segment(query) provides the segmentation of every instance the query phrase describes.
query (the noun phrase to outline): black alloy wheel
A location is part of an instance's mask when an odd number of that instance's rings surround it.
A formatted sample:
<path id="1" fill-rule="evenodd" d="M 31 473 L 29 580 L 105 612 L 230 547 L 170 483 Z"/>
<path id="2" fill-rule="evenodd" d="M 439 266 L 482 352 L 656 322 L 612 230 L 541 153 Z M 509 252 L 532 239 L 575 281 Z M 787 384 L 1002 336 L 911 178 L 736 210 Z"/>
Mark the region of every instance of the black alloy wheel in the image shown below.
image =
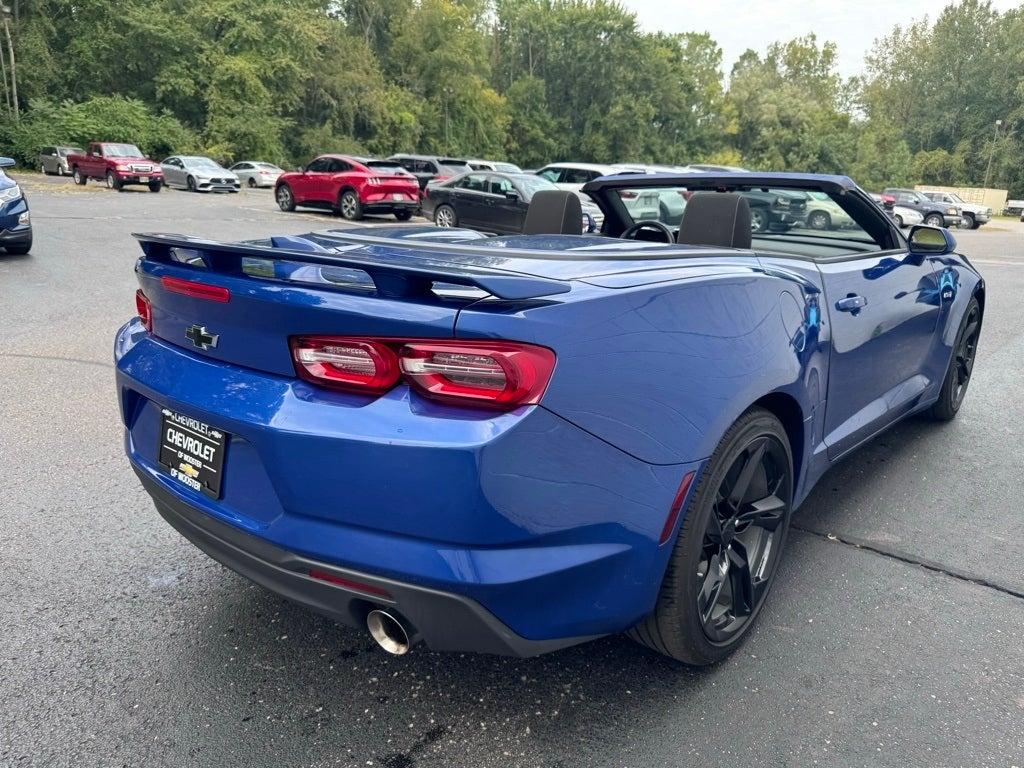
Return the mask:
<path id="1" fill-rule="evenodd" d="M 775 536 L 789 513 L 791 477 L 785 450 L 779 440 L 769 435 L 762 435 L 750 441 L 736 457 L 716 493 L 712 514 L 708 516 L 703 536 L 703 549 L 696 575 L 701 584 L 696 606 L 703 629 L 711 643 L 727 643 L 741 632 L 760 604 L 766 592 L 779 552 Z"/>
<path id="2" fill-rule="evenodd" d="M 654 611 L 628 632 L 634 639 L 663 654 L 690 665 L 705 666 L 721 661 L 741 644 L 763 606 L 779 564 L 792 511 L 794 478 L 792 456 L 784 427 L 770 411 L 752 407 L 729 428 L 706 465 L 689 497 Z"/>
<path id="3" fill-rule="evenodd" d="M 958 334 L 956 343 L 938 399 L 929 412 L 933 419 L 947 421 L 955 417 L 963 402 L 972 376 L 982 324 L 982 311 L 977 299 L 972 297 L 965 311 Z"/>

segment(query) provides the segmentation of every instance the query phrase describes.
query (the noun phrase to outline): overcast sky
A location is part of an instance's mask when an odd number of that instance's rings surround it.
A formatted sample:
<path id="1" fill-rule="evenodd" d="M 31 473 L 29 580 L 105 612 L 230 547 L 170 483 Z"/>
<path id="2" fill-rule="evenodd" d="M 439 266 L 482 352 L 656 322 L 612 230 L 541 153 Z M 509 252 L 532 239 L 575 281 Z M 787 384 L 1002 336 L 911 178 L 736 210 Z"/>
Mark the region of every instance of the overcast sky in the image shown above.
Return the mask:
<path id="1" fill-rule="evenodd" d="M 642 28 L 652 31 L 679 32 L 709 32 L 723 49 L 723 71 L 727 77 L 733 63 L 744 50 L 751 48 L 762 53 L 772 41 L 784 41 L 813 32 L 821 39 L 837 42 L 839 71 L 845 77 L 862 72 L 864 59 L 875 39 L 888 33 L 893 27 L 927 16 L 933 20 L 948 3 L 938 0 L 722 0 L 619 0 L 622 4 L 636 13 Z M 1019 4 L 1019 0 L 994 0 L 993 7 L 1005 11 Z"/>

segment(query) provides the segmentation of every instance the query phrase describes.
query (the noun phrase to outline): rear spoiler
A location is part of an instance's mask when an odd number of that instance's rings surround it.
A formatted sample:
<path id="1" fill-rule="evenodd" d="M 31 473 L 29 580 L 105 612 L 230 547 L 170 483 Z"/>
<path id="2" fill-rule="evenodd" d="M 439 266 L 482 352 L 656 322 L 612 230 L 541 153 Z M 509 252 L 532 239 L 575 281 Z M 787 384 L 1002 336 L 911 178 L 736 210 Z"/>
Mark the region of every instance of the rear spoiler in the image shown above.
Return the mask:
<path id="1" fill-rule="evenodd" d="M 473 266 L 469 267 L 451 263 L 431 261 L 429 257 L 414 260 L 403 257 L 372 257 L 363 252 L 357 255 L 342 254 L 301 237 L 274 237 L 270 246 L 255 243 L 223 242 L 175 234 L 153 233 L 133 233 L 147 258 L 182 262 L 171 255 L 173 248 L 199 252 L 208 267 L 235 270 L 243 257 L 278 262 L 300 263 L 360 270 L 369 275 L 379 295 L 400 298 L 427 295 L 435 282 L 475 287 L 500 299 L 513 300 L 533 299 L 570 292 L 571 286 L 564 281 Z M 424 256 L 435 250 L 448 250 L 444 244 L 412 242 L 388 238 L 372 238 L 391 248 L 410 251 L 412 255 Z M 354 249 L 360 247 L 352 243 L 349 248 Z M 450 249 L 457 253 L 458 246 Z"/>

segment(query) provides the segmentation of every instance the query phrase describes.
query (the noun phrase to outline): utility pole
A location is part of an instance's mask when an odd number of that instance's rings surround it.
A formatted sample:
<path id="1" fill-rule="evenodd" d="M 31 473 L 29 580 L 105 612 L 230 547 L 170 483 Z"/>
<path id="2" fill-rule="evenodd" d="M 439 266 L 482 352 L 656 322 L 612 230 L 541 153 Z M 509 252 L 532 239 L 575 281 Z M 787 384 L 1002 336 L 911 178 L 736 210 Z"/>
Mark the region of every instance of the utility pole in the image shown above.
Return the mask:
<path id="1" fill-rule="evenodd" d="M 999 131 L 1003 121 L 1000 119 L 995 121 L 995 130 L 993 139 L 990 147 L 990 151 L 986 171 L 984 183 L 984 188 L 988 189 L 989 185 L 990 175 L 994 152 L 999 135 Z"/>
<path id="2" fill-rule="evenodd" d="M 20 117 L 17 90 L 16 70 L 14 50 L 10 28 L 11 8 L 5 4 L 0 7 L 0 12 L 3 16 L 3 22 L 7 45 L 11 73 L 10 78 L 14 119 L 16 122 L 20 121 Z"/>

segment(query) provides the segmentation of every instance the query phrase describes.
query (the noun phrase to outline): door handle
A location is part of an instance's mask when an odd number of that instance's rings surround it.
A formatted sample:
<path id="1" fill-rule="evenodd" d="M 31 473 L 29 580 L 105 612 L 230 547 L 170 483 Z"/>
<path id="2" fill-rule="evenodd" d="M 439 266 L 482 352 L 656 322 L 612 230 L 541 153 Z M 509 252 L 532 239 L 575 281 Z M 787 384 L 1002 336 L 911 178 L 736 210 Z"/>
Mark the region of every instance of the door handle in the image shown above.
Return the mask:
<path id="1" fill-rule="evenodd" d="M 854 294 L 848 294 L 845 298 L 839 299 L 836 303 L 836 308 L 838 311 L 849 312 L 856 314 L 867 304 L 867 299 L 862 296 Z"/>

